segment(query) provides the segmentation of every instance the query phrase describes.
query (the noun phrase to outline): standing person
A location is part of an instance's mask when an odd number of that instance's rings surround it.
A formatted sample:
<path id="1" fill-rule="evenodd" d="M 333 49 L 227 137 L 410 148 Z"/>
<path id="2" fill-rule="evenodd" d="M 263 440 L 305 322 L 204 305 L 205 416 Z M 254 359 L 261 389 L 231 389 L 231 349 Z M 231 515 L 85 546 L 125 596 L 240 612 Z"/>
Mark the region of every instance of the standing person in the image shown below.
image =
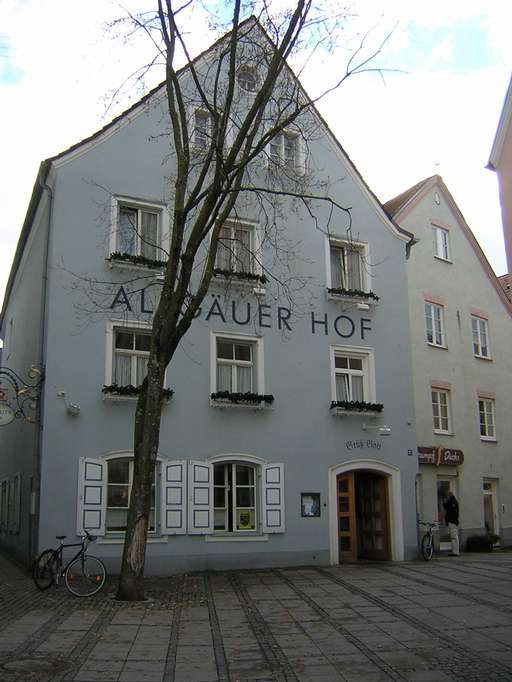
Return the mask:
<path id="1" fill-rule="evenodd" d="M 451 556 L 459 556 L 459 539 L 458 535 L 459 515 L 459 505 L 452 491 L 449 491 L 445 499 L 443 504 L 445 512 L 445 520 L 448 526 L 452 549 Z"/>

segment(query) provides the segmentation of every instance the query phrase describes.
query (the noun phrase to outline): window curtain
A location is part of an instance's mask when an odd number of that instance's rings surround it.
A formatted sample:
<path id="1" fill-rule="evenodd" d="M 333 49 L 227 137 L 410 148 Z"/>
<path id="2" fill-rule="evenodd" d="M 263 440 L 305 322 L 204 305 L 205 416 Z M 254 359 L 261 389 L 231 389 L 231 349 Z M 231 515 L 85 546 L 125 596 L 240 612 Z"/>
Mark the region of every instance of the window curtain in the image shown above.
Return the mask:
<path id="1" fill-rule="evenodd" d="M 152 260 L 157 260 L 158 222 L 158 217 L 156 213 L 142 212 L 141 224 L 141 255 Z"/>
<path id="2" fill-rule="evenodd" d="M 122 253 L 127 253 L 132 255 L 136 255 L 136 242 L 137 220 L 137 211 L 133 209 L 122 207 L 119 212 L 118 238 L 117 241 L 117 250 Z"/>
<path id="3" fill-rule="evenodd" d="M 113 382 L 119 386 L 126 386 L 132 384 L 131 375 L 131 357 L 128 355 L 115 353 L 114 363 Z"/>

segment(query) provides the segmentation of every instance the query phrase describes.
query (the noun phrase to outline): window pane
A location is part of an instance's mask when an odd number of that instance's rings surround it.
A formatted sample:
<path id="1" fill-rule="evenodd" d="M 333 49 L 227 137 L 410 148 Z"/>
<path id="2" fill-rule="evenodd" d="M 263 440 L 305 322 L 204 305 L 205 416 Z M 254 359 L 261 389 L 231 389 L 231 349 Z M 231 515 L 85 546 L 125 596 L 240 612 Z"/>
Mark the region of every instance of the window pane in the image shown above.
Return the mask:
<path id="1" fill-rule="evenodd" d="M 108 485 L 108 496 L 107 505 L 110 507 L 128 508 L 128 485 Z"/>
<path id="2" fill-rule="evenodd" d="M 137 221 L 137 211 L 138 210 L 126 207 L 120 207 L 119 212 L 119 221 L 118 230 L 117 249 L 122 253 L 128 253 L 132 255 L 136 255 L 136 243 Z"/>
<path id="3" fill-rule="evenodd" d="M 336 374 L 336 401 L 349 401 L 349 396 L 348 375 L 342 374 Z"/>
<path id="4" fill-rule="evenodd" d="M 349 358 L 349 365 L 350 369 L 363 371 L 362 370 L 363 368 L 362 363 L 362 359 L 358 358 Z"/>
<path id="5" fill-rule="evenodd" d="M 233 352 L 234 344 L 232 343 L 220 340 L 217 340 L 217 357 L 223 359 L 233 359 Z"/>
<path id="6" fill-rule="evenodd" d="M 227 530 L 226 525 L 226 515 L 225 510 L 214 510 L 214 530 Z"/>
<path id="7" fill-rule="evenodd" d="M 225 488 L 216 486 L 214 488 L 214 507 L 216 508 L 220 507 L 225 508 Z"/>
<path id="8" fill-rule="evenodd" d="M 232 392 L 232 369 L 230 365 L 217 364 L 217 391 L 227 391 Z"/>
<path id="9" fill-rule="evenodd" d="M 140 386 L 147 374 L 148 361 L 148 357 L 137 357 L 136 362 L 137 372 L 136 377 L 136 381 L 135 386 Z"/>
<path id="10" fill-rule="evenodd" d="M 237 485 L 254 485 L 254 471 L 253 467 L 238 465 L 236 467 L 236 481 Z"/>
<path id="11" fill-rule="evenodd" d="M 348 359 L 347 357 L 335 356 L 335 367 L 338 368 L 348 368 Z"/>
<path id="12" fill-rule="evenodd" d="M 249 230 L 241 229 L 235 229 L 235 252 L 236 256 L 235 265 L 235 270 L 239 272 L 252 272 L 251 234 Z"/>
<path id="13" fill-rule="evenodd" d="M 116 531 L 121 532 L 126 530 L 127 520 L 127 516 L 128 512 L 127 509 L 111 509 L 107 509 L 106 522 L 106 527 L 108 531 Z"/>
<path id="14" fill-rule="evenodd" d="M 153 260 L 157 259 L 158 222 L 158 215 L 152 212 L 142 211 L 141 214 L 141 254 L 146 257 Z"/>
<path id="15" fill-rule="evenodd" d="M 352 388 L 352 392 L 351 399 L 355 401 L 364 401 L 363 380 L 363 376 L 352 376 L 351 379 Z"/>
<path id="16" fill-rule="evenodd" d="M 125 349 L 132 350 L 134 342 L 134 337 L 133 333 L 117 330 L 115 333 L 115 347 L 121 349 Z"/>
<path id="17" fill-rule="evenodd" d="M 129 480 L 129 460 L 112 460 L 108 462 L 108 479 L 109 483 L 124 483 L 128 484 Z"/>
<path id="18" fill-rule="evenodd" d="M 331 257 L 331 288 L 343 288 L 342 263 L 342 249 L 331 245 L 330 251 Z"/>
<path id="19" fill-rule="evenodd" d="M 235 359 L 243 361 L 251 361 L 251 357 L 252 353 L 251 354 L 252 347 L 247 344 L 235 344 Z"/>
<path id="20" fill-rule="evenodd" d="M 238 509 L 237 511 L 236 520 L 237 530 L 255 530 L 255 515 L 254 510 L 250 509 Z"/>
<path id="21" fill-rule="evenodd" d="M 250 487 L 237 487 L 236 494 L 236 503 L 238 507 L 254 507 L 254 488 Z"/>
<path id="22" fill-rule="evenodd" d="M 348 288 L 359 290 L 362 288 L 361 273 L 361 254 L 359 250 L 355 248 L 347 248 L 347 280 Z"/>
<path id="23" fill-rule="evenodd" d="M 286 165 L 293 168 L 296 164 L 298 139 L 297 136 L 285 133 L 283 134 L 284 148 L 284 161 Z"/>
<path id="24" fill-rule="evenodd" d="M 232 244 L 231 235 L 231 228 L 221 228 L 219 235 L 219 239 L 217 247 L 216 262 L 216 268 L 223 270 L 232 270 L 231 259 Z"/>
<path id="25" fill-rule="evenodd" d="M 127 386 L 132 383 L 131 372 L 131 357 L 128 355 L 115 353 L 114 361 L 113 382 L 119 386 Z"/>
<path id="26" fill-rule="evenodd" d="M 150 341 L 151 337 L 150 334 L 135 334 L 135 350 L 148 351 L 150 350 Z"/>
<path id="27" fill-rule="evenodd" d="M 224 465 L 220 464 L 222 465 L 214 465 L 214 485 L 224 485 L 225 475 L 225 469 Z"/>
<path id="28" fill-rule="evenodd" d="M 253 389 L 252 384 L 252 367 L 237 367 L 237 391 L 241 393 L 245 393 L 252 392 Z"/>

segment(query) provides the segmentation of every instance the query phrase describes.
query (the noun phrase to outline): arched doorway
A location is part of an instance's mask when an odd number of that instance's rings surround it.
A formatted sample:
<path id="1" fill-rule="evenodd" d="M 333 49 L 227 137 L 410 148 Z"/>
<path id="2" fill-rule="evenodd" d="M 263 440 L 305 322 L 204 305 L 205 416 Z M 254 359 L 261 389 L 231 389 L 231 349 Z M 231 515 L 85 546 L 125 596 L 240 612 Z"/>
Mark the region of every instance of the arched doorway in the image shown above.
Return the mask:
<path id="1" fill-rule="evenodd" d="M 374 460 L 354 460 L 330 468 L 329 476 L 331 564 L 360 559 L 387 560 L 403 560 L 403 540 L 400 483 L 400 472 L 396 467 Z"/>

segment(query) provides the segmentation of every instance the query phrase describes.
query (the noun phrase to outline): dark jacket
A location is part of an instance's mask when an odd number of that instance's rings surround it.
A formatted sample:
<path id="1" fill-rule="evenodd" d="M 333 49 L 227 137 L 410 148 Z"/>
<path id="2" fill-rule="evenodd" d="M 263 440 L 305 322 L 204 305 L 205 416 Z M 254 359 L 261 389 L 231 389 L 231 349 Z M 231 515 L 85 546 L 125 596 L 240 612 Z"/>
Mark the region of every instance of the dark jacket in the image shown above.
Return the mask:
<path id="1" fill-rule="evenodd" d="M 459 506 L 455 496 L 451 495 L 445 500 L 443 504 L 445 512 L 445 519 L 446 523 L 452 523 L 458 525 L 459 523 Z"/>

